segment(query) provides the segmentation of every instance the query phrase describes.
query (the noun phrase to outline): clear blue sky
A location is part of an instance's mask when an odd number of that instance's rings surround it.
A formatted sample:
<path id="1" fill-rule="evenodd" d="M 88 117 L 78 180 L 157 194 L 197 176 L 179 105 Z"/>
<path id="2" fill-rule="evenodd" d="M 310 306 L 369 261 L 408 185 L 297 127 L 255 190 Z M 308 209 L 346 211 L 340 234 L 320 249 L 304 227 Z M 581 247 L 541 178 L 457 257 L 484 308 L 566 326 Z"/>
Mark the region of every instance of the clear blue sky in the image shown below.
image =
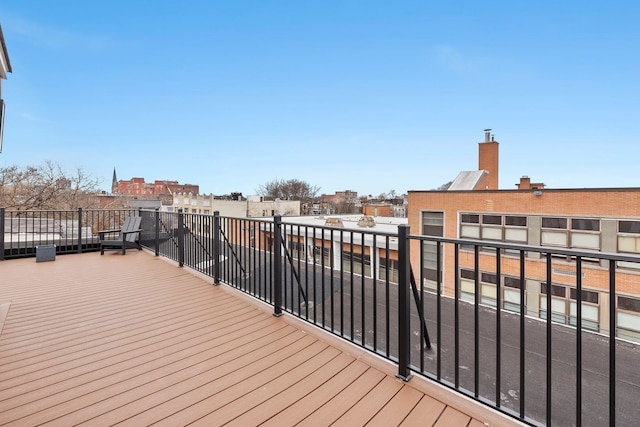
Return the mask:
<path id="1" fill-rule="evenodd" d="M 500 188 L 513 189 L 523 174 L 552 187 L 640 187 L 640 1 L 506 1 L 246 0 L 172 1 L 2 0 L 0 18 L 13 71 L 2 87 L 7 109 L 1 166 L 38 164 L 50 159 L 70 171 L 80 167 L 103 181 L 102 188 L 109 189 L 114 166 L 120 178 L 171 179 L 199 185 L 203 193 L 224 194 L 238 190 L 248 196 L 268 180 L 297 178 L 318 186 L 323 194 L 348 189 L 364 194 L 432 189 L 454 178 L 460 170 L 477 170 L 477 143 L 483 140 L 483 128 L 492 128 L 501 150 Z"/>

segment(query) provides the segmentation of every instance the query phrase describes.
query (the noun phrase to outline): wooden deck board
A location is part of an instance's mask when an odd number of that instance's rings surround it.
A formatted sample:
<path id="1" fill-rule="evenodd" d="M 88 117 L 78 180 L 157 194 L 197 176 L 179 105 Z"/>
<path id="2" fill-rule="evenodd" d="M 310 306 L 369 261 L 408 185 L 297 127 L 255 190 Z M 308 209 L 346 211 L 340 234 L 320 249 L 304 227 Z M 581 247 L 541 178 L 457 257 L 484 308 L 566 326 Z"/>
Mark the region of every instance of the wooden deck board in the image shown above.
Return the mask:
<path id="1" fill-rule="evenodd" d="M 469 423 L 471 421 L 470 417 L 450 407 L 447 406 L 434 426 L 435 427 L 466 427 Z"/>
<path id="2" fill-rule="evenodd" d="M 353 361 L 349 366 L 337 374 L 333 376 L 323 384 L 298 400 L 287 408 L 285 408 L 263 423 L 263 427 L 277 427 L 285 425 L 295 425 L 307 417 L 317 408 L 321 407 L 345 389 L 350 384 L 363 374 L 368 369 L 367 365 L 359 361 Z"/>
<path id="3" fill-rule="evenodd" d="M 402 382 L 395 378 L 386 375 L 381 382 L 380 382 L 336 421 L 333 425 L 338 426 L 344 426 L 365 425 L 375 416 L 377 412 L 395 396 L 403 386 Z"/>
<path id="4" fill-rule="evenodd" d="M 409 386 L 405 385 L 399 391 L 370 421 L 367 425 L 372 427 L 377 426 L 384 427 L 390 425 L 400 425 L 406 417 L 413 409 L 424 395 L 417 390 Z"/>
<path id="5" fill-rule="evenodd" d="M 54 262 L 36 264 L 34 258 L 0 261 L 0 425 L 105 425 L 222 425 L 362 425 L 464 425 L 482 425 L 482 421 L 450 405 L 443 402 L 359 359 L 360 349 L 347 350 L 319 334 L 305 332 L 285 317 L 273 318 L 260 302 L 253 302 L 224 286 L 212 286 L 211 281 L 146 252 L 130 251 L 126 255 L 89 253 L 59 256 Z M 504 425 L 518 425 L 506 417 Z M 469 401 L 459 407 L 469 408 Z"/>
<path id="6" fill-rule="evenodd" d="M 424 423 L 424 425 L 433 425 L 437 421 L 444 410 L 446 405 L 441 402 L 436 400 L 429 396 L 424 395 L 413 409 L 409 413 L 405 419 L 401 423 L 402 426 L 408 426 L 419 425 L 419 423 Z"/>

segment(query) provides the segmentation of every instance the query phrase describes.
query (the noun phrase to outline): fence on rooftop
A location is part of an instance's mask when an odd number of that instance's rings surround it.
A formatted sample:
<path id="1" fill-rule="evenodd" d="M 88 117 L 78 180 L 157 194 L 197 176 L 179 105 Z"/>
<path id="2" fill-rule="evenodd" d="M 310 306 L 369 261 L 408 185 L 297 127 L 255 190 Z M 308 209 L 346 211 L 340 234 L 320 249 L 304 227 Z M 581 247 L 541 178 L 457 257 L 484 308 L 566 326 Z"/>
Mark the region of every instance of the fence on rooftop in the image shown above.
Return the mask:
<path id="1" fill-rule="evenodd" d="M 55 243 L 63 254 L 98 250 L 97 230 L 118 227 L 127 215 L 142 215 L 141 244 L 151 252 L 210 276 L 213 284 L 224 283 L 273 306 L 274 315 L 291 314 L 397 364 L 397 376 L 407 380 L 413 375 L 422 375 L 530 425 L 633 425 L 640 415 L 640 372 L 635 368 L 639 361 L 640 320 L 630 317 L 640 311 L 628 289 L 640 291 L 636 283 L 640 258 L 633 256 L 474 240 L 412 235 L 408 226 L 398 226 L 398 233 L 377 233 L 372 230 L 288 223 L 286 218 L 255 219 L 150 210 L 8 212 L 0 208 L 0 225 L 4 230 L 2 259 L 34 255 L 35 244 Z M 583 282 L 586 275 L 597 275 L 603 289 L 595 294 Z M 564 289 L 553 282 L 559 271 L 574 281 Z M 595 305 L 608 315 L 594 316 Z"/>

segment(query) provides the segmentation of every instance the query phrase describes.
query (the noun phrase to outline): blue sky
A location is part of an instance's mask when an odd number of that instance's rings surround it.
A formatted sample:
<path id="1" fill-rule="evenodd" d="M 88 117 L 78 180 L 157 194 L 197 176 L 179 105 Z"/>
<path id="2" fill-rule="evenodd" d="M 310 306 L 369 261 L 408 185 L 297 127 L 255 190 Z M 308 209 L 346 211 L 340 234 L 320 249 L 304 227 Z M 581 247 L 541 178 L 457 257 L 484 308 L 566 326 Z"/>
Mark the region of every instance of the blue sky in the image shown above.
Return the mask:
<path id="1" fill-rule="evenodd" d="M 492 128 L 500 147 L 500 188 L 513 189 L 523 174 L 552 188 L 639 187 L 640 126 L 640 1 L 391 1 L 335 0 L 140 1 L 2 0 L 0 18 L 13 70 L 1 87 L 7 109 L 1 165 L 38 165 L 49 159 L 72 171 L 79 167 L 102 180 L 104 189 L 109 189 L 114 166 L 120 178 L 171 179 L 199 185 L 203 193 L 225 194 L 238 190 L 248 196 L 271 179 L 302 179 L 328 193 L 349 189 L 364 194 L 432 189 L 454 178 L 460 170 L 477 170 L 477 143 L 483 140 L 483 128 Z"/>

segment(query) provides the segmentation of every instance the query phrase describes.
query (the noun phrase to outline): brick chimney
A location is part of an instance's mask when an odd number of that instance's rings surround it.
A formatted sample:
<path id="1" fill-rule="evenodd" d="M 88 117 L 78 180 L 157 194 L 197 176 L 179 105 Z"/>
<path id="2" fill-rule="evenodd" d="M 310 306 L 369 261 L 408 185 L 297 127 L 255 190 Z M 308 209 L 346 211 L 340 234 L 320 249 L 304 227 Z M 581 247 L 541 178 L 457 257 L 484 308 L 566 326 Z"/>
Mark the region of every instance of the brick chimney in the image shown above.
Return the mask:
<path id="1" fill-rule="evenodd" d="M 520 183 L 518 184 L 516 184 L 518 189 L 523 190 L 531 189 L 531 181 L 529 177 L 527 176 L 522 176 L 520 179 Z"/>
<path id="2" fill-rule="evenodd" d="M 488 174 L 486 181 L 486 189 L 492 189 L 490 190 L 498 189 L 499 161 L 499 143 L 495 140 L 493 135 L 491 135 L 491 129 L 485 129 L 485 141 L 479 143 L 479 170 L 486 170 Z"/>
<path id="3" fill-rule="evenodd" d="M 516 185 L 519 190 L 529 190 L 531 189 L 536 190 L 540 190 L 545 188 L 545 184 L 543 183 L 532 183 L 530 178 L 529 177 L 525 175 L 520 178 L 520 182 Z"/>

